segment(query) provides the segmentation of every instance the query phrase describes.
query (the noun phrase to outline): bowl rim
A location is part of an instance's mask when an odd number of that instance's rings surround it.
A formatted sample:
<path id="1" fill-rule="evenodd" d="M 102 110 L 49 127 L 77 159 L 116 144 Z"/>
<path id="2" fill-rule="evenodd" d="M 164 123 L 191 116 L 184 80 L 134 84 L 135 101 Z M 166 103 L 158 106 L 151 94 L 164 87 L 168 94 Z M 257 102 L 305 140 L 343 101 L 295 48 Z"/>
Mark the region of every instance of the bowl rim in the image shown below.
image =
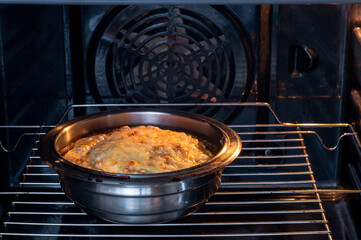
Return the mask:
<path id="1" fill-rule="evenodd" d="M 103 111 L 78 117 L 63 123 L 52 129 L 40 140 L 39 149 L 39 153 L 41 157 L 48 165 L 56 170 L 60 174 L 71 175 L 74 177 L 82 179 L 85 177 L 89 180 L 95 179 L 95 181 L 101 182 L 109 180 L 153 180 L 172 179 L 172 181 L 177 181 L 186 177 L 199 177 L 216 171 L 222 169 L 237 157 L 241 150 L 242 145 L 241 140 L 238 135 L 229 127 L 223 123 L 209 117 L 195 113 L 171 109 L 116 109 L 118 110 Z M 69 127 L 83 121 L 89 121 L 96 118 L 109 117 L 120 114 L 128 114 L 126 113 L 151 114 L 169 114 L 204 122 L 221 133 L 223 145 L 216 155 L 207 161 L 191 167 L 174 171 L 144 174 L 132 174 L 116 173 L 101 171 L 80 166 L 69 161 L 62 157 L 56 149 L 56 144 L 61 134 Z M 147 125 L 142 123 L 134 125 Z"/>

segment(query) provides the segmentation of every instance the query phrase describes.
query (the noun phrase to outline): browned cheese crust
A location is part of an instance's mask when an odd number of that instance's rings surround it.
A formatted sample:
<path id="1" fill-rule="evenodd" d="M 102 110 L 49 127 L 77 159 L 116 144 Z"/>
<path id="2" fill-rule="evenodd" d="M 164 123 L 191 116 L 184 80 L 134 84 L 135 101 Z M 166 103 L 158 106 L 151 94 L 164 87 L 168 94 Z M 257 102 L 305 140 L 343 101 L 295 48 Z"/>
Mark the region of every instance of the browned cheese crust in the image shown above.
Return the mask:
<path id="1" fill-rule="evenodd" d="M 191 167 L 202 163 L 208 160 L 214 156 L 212 152 L 206 149 L 205 144 L 197 139 L 183 132 L 179 132 L 161 129 L 153 126 L 141 126 L 132 128 L 125 126 L 106 133 L 82 138 L 78 140 L 61 150 L 62 156 L 69 161 L 80 166 L 100 171 L 129 174 L 154 173 L 166 172 L 179 170 Z"/>

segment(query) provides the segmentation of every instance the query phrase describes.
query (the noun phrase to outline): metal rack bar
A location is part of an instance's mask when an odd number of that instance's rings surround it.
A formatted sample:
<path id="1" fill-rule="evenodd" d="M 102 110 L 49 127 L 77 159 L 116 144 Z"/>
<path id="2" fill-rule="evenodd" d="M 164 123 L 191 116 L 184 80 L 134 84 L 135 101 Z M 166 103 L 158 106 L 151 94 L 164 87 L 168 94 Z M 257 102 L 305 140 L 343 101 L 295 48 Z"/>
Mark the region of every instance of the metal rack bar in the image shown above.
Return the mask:
<path id="1" fill-rule="evenodd" d="M 4 236 L 15 236 L 38 237 L 65 237 L 88 238 L 120 238 L 124 237 L 129 238 L 141 238 L 145 236 L 141 234 L 128 235 L 130 234 L 45 234 L 37 233 L 39 234 L 29 233 L 21 233 L 15 234 L 9 233 L 5 233 Z M 312 235 L 331 234 L 327 231 L 304 231 L 302 232 L 278 232 L 256 233 L 248 233 L 242 234 L 238 233 L 234 234 L 203 234 L 202 237 L 210 238 L 219 237 L 258 237 L 275 236 L 279 237 L 280 236 L 297 236 Z M 196 238 L 201 236 L 194 234 L 173 235 L 169 234 L 163 235 L 155 234 L 147 235 L 147 238 Z"/>
<path id="2" fill-rule="evenodd" d="M 264 157 L 266 156 L 240 156 L 235 159 L 262 159 L 266 158 L 270 159 L 279 158 L 304 158 L 309 156 L 304 154 L 303 155 L 299 154 L 301 155 L 282 155 L 270 156 Z"/>
<path id="3" fill-rule="evenodd" d="M 102 224 L 97 223 L 95 224 L 86 224 L 52 223 L 39 223 L 17 222 L 6 222 L 3 224 L 10 225 L 20 225 L 43 226 L 69 226 L 102 227 L 110 227 L 129 226 L 133 226 L 140 227 L 138 226 L 153 227 L 159 227 L 180 226 L 184 227 L 189 226 L 214 226 L 233 225 L 237 226 L 248 225 L 261 225 L 266 224 L 264 225 L 279 224 L 306 224 L 323 223 L 327 223 L 327 221 L 321 220 L 310 220 L 306 221 L 276 221 L 270 222 L 268 221 L 251 223 L 253 222 L 244 223 L 246 222 L 235 222 L 227 223 L 229 222 L 203 223 L 171 223 L 153 224 L 149 224 L 145 225 L 139 224 L 136 225 L 132 224 L 112 224 L 114 223 Z"/>
<path id="4" fill-rule="evenodd" d="M 276 167 L 274 166 L 281 167 L 299 167 L 308 166 L 311 164 L 305 163 L 293 163 L 289 164 L 271 164 L 253 165 L 229 165 L 225 167 L 228 168 L 263 168 Z"/>
<path id="5" fill-rule="evenodd" d="M 163 103 L 159 104 L 155 103 L 145 104 L 78 104 L 70 105 L 65 111 L 58 122 L 54 124 L 44 125 L 45 124 L 33 125 L 0 125 L 0 128 L 11 129 L 39 129 L 38 133 L 25 133 L 20 135 L 14 146 L 10 148 L 5 148 L 0 138 L 0 147 L 3 151 L 8 152 L 14 151 L 23 137 L 37 135 L 43 135 L 46 133 L 39 133 L 40 130 L 55 127 L 65 120 L 71 110 L 78 108 L 88 108 L 111 107 L 168 107 L 203 106 L 244 107 L 266 108 L 274 118 L 278 124 L 262 124 L 240 125 L 230 125 L 230 127 L 280 127 L 312 128 L 345 128 L 349 131 L 344 133 L 339 137 L 335 146 L 331 147 L 326 146 L 318 133 L 314 131 L 300 131 L 300 130 L 293 132 L 284 131 L 285 134 L 299 133 L 315 135 L 326 150 L 332 151 L 337 148 L 342 138 L 349 136 L 353 136 L 358 146 L 361 147 L 361 143 L 357 136 L 357 133 L 351 125 L 347 123 L 292 123 L 282 122 L 277 115 L 272 107 L 268 103 L 256 102 L 238 103 L 240 102 L 232 102 L 230 103 Z M 240 133 L 243 134 L 255 134 L 281 134 L 283 133 L 253 132 L 247 133 Z"/>
<path id="6" fill-rule="evenodd" d="M 320 196 L 318 192 L 315 192 L 316 196 L 319 201 L 319 206 L 321 210 L 324 210 L 322 204 L 322 202 Z M 315 179 L 313 175 L 314 174 L 310 175 L 311 179 L 314 181 L 313 187 L 316 191 L 317 189 L 317 187 Z M 322 214 L 322 218 L 324 221 L 328 221 L 326 220 L 326 216 L 324 212 L 324 211 L 320 214 Z M 330 230 L 328 224 L 325 224 L 325 227 L 328 232 L 330 232 Z M 312 165 L 308 165 L 309 171 L 312 171 L 311 166 Z M 307 156 L 306 158 L 306 162 L 309 163 L 311 163 L 310 162 Z M 329 239 L 332 240 L 332 239 L 331 235 L 328 235 Z M 306 155 L 307 154 L 305 149 L 303 149 L 303 151 Z M 301 143 L 304 147 L 304 142 L 302 142 Z M 300 134 L 300 138 L 302 138 L 301 132 Z"/>
<path id="7" fill-rule="evenodd" d="M 213 195 L 242 195 L 269 194 L 284 194 L 288 193 L 293 194 L 298 194 L 317 193 L 315 192 L 322 193 L 334 193 L 355 194 L 361 194 L 361 190 L 351 190 L 347 189 L 343 190 L 333 189 L 319 189 L 315 190 L 311 189 L 296 189 L 294 190 L 283 190 L 261 191 L 253 191 L 231 192 L 217 192 Z M 64 192 L 44 192 L 22 191 L 10 191 L 8 192 L 0 192 L 0 195 L 65 195 Z"/>
<path id="8" fill-rule="evenodd" d="M 34 4 L 57 5 L 121 5 L 144 4 L 193 4 L 202 4 L 206 5 L 213 4 L 232 5 L 237 4 L 299 4 L 314 3 L 312 4 L 321 3 L 330 3 L 330 0 L 310 0 L 306 1 L 298 0 L 225 0 L 227 1 L 211 0 L 206 1 L 204 0 L 169 0 L 165 1 L 159 0 L 0 0 L 0 4 Z M 331 3 L 346 3 L 340 0 L 335 0 Z M 357 3 L 357 0 L 350 0 L 346 2 L 349 3 Z"/>
<path id="9" fill-rule="evenodd" d="M 14 215 L 65 215 L 63 216 L 70 215 L 78 216 L 81 215 L 85 216 L 88 214 L 81 212 L 74 212 L 76 213 L 68 212 L 8 212 L 8 214 L 9 216 Z M 4 234 L 6 233 L 1 233 Z"/>

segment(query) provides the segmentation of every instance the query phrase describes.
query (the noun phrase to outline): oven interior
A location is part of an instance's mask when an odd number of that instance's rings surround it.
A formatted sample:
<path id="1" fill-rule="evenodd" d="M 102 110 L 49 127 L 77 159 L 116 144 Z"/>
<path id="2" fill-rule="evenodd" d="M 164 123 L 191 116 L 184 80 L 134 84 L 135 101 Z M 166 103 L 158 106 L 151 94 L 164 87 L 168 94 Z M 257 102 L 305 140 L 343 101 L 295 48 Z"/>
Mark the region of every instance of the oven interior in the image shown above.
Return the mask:
<path id="1" fill-rule="evenodd" d="M 60 238 L 79 239 L 99 238 L 166 239 L 360 239 L 361 213 L 361 165 L 360 144 L 358 136 L 361 113 L 360 76 L 361 31 L 358 27 L 361 14 L 359 4 L 221 5 L 94 5 L 4 5 L 0 5 L 0 130 L 1 134 L 0 167 L 0 204 L 1 222 L 0 239 L 56 239 Z M 112 109 L 137 107 L 178 109 L 206 115 L 226 123 L 238 133 L 242 140 L 243 148 L 239 157 L 224 170 L 220 189 L 200 211 L 177 221 L 162 224 L 134 225 L 108 223 L 89 216 L 79 210 L 62 192 L 56 172 L 47 166 L 39 156 L 37 145 L 45 133 L 63 121 L 86 114 Z"/>

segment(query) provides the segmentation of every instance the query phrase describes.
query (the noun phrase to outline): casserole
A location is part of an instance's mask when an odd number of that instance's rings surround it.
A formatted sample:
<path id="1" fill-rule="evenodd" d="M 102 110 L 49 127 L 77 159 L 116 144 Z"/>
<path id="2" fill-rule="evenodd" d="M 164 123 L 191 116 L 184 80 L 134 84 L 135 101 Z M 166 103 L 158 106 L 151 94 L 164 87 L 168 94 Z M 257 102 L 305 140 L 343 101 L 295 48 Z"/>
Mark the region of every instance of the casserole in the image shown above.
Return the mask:
<path id="1" fill-rule="evenodd" d="M 213 194 L 220 187 L 222 169 L 235 159 L 241 151 L 241 141 L 237 134 L 227 126 L 213 119 L 197 114 L 172 110 L 134 110 L 120 110 L 108 112 L 102 112 L 78 118 L 64 123 L 48 132 L 40 142 L 39 151 L 41 158 L 50 166 L 58 172 L 62 188 L 68 197 L 85 212 L 111 222 L 134 223 L 150 223 L 170 221 L 189 214 L 199 209 Z M 130 126 L 143 125 L 153 125 L 172 130 L 183 131 L 206 140 L 217 146 L 219 150 L 213 158 L 199 165 L 186 169 L 170 172 L 150 174 L 122 174 L 102 172 L 78 166 L 62 158 L 59 154 L 59 150 L 74 141 L 91 133 L 104 131 L 126 125 Z"/>

